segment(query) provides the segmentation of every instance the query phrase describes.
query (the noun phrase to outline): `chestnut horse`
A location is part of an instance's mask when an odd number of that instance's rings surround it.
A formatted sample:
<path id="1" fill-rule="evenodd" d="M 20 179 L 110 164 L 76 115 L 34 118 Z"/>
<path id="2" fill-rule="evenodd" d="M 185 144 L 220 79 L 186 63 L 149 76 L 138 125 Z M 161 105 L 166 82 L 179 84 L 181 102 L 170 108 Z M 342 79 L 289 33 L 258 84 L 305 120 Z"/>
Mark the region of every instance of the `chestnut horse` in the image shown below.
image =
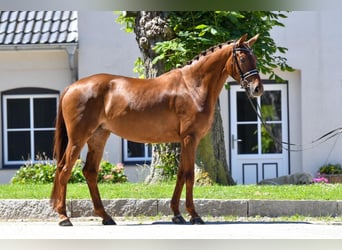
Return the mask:
<path id="1" fill-rule="evenodd" d="M 79 80 L 67 87 L 61 96 L 56 123 L 54 155 L 57 162 L 57 166 L 51 198 L 51 204 L 60 216 L 59 226 L 72 226 L 66 212 L 66 197 L 67 185 L 73 167 L 84 145 L 88 144 L 88 151 L 83 172 L 86 179 L 93 202 L 95 214 L 101 217 L 103 225 L 115 225 L 114 221 L 106 212 L 101 200 L 97 184 L 97 175 L 105 144 L 111 132 L 128 140 L 143 143 L 181 142 L 180 166 L 178 170 L 176 183 L 171 203 L 171 208 L 174 214 L 172 221 L 177 224 L 182 224 L 186 223 L 179 210 L 179 203 L 183 185 L 186 184 L 186 209 L 191 217 L 190 222 L 195 225 L 204 223 L 195 210 L 193 199 L 194 171 L 195 152 L 202 137 L 206 135 L 212 124 L 215 107 L 219 94 L 229 76 L 240 82 L 242 87 L 246 89 L 251 97 L 260 96 L 263 92 L 263 86 L 256 68 L 256 59 L 252 52 L 251 47 L 257 39 L 257 35 L 247 41 L 247 35 L 243 35 L 240 39 L 215 46 L 202 53 L 182 68 L 174 69 L 156 78 L 150 79 L 139 79 L 107 74 L 98 74 Z"/>

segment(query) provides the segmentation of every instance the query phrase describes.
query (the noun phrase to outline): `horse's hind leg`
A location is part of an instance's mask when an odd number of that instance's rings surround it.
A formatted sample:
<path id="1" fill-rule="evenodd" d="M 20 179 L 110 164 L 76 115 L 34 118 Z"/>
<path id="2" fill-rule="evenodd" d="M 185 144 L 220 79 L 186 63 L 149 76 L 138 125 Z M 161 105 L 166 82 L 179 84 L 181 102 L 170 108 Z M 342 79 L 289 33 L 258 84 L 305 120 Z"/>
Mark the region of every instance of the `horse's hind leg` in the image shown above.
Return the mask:
<path id="1" fill-rule="evenodd" d="M 56 173 L 56 180 L 55 182 L 56 190 L 58 190 L 56 203 L 55 205 L 55 209 L 59 215 L 60 219 L 59 225 L 64 226 L 73 226 L 69 219 L 66 212 L 66 197 L 67 185 L 71 175 L 72 169 L 77 159 L 84 144 L 79 144 L 69 141 L 64 155 L 62 161 L 57 164 L 59 169 Z"/>
<path id="2" fill-rule="evenodd" d="M 86 160 L 85 165 L 83 169 L 83 173 L 86 179 L 92 199 L 94 207 L 95 214 L 99 216 L 103 219 L 102 223 L 105 225 L 114 225 L 116 224 L 112 218 L 106 213 L 103 205 L 101 199 L 97 183 L 98 172 L 99 170 L 99 165 L 102 157 L 105 144 L 110 134 L 110 132 L 99 127 L 93 134 L 87 142 L 88 146 L 88 151 Z"/>

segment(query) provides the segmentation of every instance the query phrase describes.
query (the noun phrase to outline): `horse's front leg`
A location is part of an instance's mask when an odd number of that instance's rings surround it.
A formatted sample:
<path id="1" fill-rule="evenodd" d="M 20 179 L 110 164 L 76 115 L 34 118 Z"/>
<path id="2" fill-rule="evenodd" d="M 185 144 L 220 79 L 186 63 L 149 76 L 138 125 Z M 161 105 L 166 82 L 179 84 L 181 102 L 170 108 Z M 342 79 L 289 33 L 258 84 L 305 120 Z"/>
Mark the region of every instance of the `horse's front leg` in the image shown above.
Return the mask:
<path id="1" fill-rule="evenodd" d="M 179 204 L 182 191 L 185 180 L 184 177 L 182 163 L 180 163 L 177 175 L 177 178 L 175 187 L 173 195 L 171 201 L 171 208 L 174 214 L 174 216 L 172 219 L 173 223 L 178 224 L 185 224 L 186 222 L 182 215 L 181 214 L 179 208 Z"/>
<path id="2" fill-rule="evenodd" d="M 193 224 L 204 224 L 203 220 L 200 217 L 195 210 L 193 199 L 194 172 L 195 154 L 199 141 L 196 137 L 190 135 L 185 137 L 182 141 L 182 146 L 180 164 L 179 169 L 177 175 L 177 180 L 173 196 L 171 202 L 171 208 L 174 213 L 173 222 L 177 224 L 184 224 L 185 222 L 184 218 L 181 215 L 179 209 L 179 202 L 182 190 L 184 183 L 186 184 L 186 209 L 191 217 L 190 222 Z"/>

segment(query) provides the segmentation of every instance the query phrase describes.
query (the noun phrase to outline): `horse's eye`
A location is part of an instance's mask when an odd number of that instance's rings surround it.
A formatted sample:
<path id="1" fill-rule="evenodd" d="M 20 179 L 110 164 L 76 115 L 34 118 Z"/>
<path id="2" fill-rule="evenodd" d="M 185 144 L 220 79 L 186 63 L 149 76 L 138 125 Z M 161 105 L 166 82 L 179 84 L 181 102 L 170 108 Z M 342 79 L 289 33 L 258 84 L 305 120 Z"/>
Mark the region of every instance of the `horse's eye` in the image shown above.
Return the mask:
<path id="1" fill-rule="evenodd" d="M 240 57 L 240 62 L 243 63 L 246 61 L 245 57 L 240 56 L 242 57 Z"/>

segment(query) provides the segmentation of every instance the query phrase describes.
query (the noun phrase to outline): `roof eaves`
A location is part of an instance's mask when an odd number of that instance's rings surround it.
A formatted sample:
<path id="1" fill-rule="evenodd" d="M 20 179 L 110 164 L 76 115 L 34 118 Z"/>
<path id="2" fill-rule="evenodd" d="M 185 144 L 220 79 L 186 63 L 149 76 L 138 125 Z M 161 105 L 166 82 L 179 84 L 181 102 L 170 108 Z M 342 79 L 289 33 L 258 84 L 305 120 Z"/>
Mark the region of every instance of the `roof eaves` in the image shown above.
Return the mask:
<path id="1" fill-rule="evenodd" d="M 0 44 L 0 50 L 3 51 L 10 51 L 29 50 L 50 50 L 61 49 L 65 49 L 69 47 L 78 47 L 78 43 L 56 43 L 52 44 L 18 44 L 12 45 L 14 44 L 4 45 Z"/>

